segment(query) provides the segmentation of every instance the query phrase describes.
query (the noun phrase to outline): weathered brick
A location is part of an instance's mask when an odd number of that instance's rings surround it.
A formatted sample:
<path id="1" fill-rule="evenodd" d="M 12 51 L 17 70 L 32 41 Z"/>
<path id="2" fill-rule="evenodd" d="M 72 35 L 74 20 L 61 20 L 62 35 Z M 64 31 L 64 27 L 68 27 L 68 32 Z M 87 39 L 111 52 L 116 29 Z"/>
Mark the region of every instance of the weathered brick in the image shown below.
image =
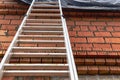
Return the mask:
<path id="1" fill-rule="evenodd" d="M 95 32 L 95 36 L 100 36 L 104 37 L 107 36 L 107 37 L 112 35 L 109 33 L 111 32 Z"/>
<path id="2" fill-rule="evenodd" d="M 11 42 L 13 38 L 13 36 L 0 36 L 0 42 Z"/>
<path id="3" fill-rule="evenodd" d="M 92 44 L 75 44 L 75 47 L 92 47 Z"/>
<path id="4" fill-rule="evenodd" d="M 20 25 L 21 21 L 22 20 L 12 20 L 11 23 L 12 24 Z"/>
<path id="5" fill-rule="evenodd" d="M 18 15 L 7 15 L 6 14 L 5 19 L 20 19 L 20 16 Z"/>
<path id="6" fill-rule="evenodd" d="M 120 67 L 118 66 L 110 66 L 110 74 L 115 74 L 113 75 L 118 74 L 120 73 Z"/>
<path id="7" fill-rule="evenodd" d="M 106 59 L 106 65 L 116 65 L 116 60 L 114 59 Z"/>
<path id="8" fill-rule="evenodd" d="M 107 25 L 112 26 L 120 26 L 120 22 L 114 21 L 116 22 L 113 21 L 111 22 L 107 22 Z"/>
<path id="9" fill-rule="evenodd" d="M 6 77 L 6 76 L 1 79 L 3 80 L 14 80 L 14 77 Z"/>
<path id="10" fill-rule="evenodd" d="M 92 45 L 96 48 L 111 48 L 111 45 L 109 44 L 94 44 Z"/>
<path id="11" fill-rule="evenodd" d="M 94 38 L 87 38 L 88 42 L 91 43 L 104 43 L 104 39 L 102 38 L 98 38 L 92 37 Z"/>
<path id="12" fill-rule="evenodd" d="M 120 38 L 105 38 L 106 43 L 120 43 Z"/>
<path id="13" fill-rule="evenodd" d="M 78 68 L 77 66 L 78 74 L 83 74 L 81 75 L 86 74 L 87 74 L 88 71 L 87 66 L 78 66 Z"/>
<path id="14" fill-rule="evenodd" d="M 76 21 L 76 25 L 90 25 L 90 22 L 88 21 Z"/>
<path id="15" fill-rule="evenodd" d="M 80 43 L 78 42 L 82 43 L 80 42 L 86 42 L 86 38 L 70 38 L 71 42 Z"/>
<path id="16" fill-rule="evenodd" d="M 67 25 L 71 26 L 75 25 L 74 22 L 75 21 L 67 21 Z"/>
<path id="17" fill-rule="evenodd" d="M 98 74 L 98 67 L 96 66 L 88 66 L 88 74 Z"/>
<path id="18" fill-rule="evenodd" d="M 99 74 L 103 74 L 101 75 L 105 74 L 109 74 L 110 71 L 108 70 L 110 70 L 108 66 L 100 66 L 98 67 L 99 71 Z"/>
<path id="19" fill-rule="evenodd" d="M 120 32 L 112 32 L 113 37 L 120 37 Z"/>
<path id="20" fill-rule="evenodd" d="M 69 36 L 77 36 L 75 31 L 69 31 Z"/>
<path id="21" fill-rule="evenodd" d="M 78 32 L 78 36 L 85 36 L 85 37 L 89 36 L 93 36 L 93 33 L 91 32 Z"/>
<path id="22" fill-rule="evenodd" d="M 89 26 L 89 30 L 92 31 L 97 31 L 97 30 L 96 26 Z"/>
<path id="23" fill-rule="evenodd" d="M 10 20 L 0 20 L 0 24 L 9 24 L 10 22 Z"/>
<path id="24" fill-rule="evenodd" d="M 105 65 L 105 59 L 103 58 L 96 58 L 95 61 L 96 65 Z M 99 56 L 99 55 L 98 54 L 98 56 Z"/>
<path id="25" fill-rule="evenodd" d="M 75 58 L 75 63 L 78 65 L 83 65 L 85 61 L 85 59 L 83 58 Z"/>
<path id="26" fill-rule="evenodd" d="M 85 65 L 94 65 L 95 64 L 95 60 L 91 58 L 90 59 L 88 58 L 86 59 L 85 60 Z"/>
<path id="27" fill-rule="evenodd" d="M 97 25 L 102 26 L 106 26 L 106 23 L 104 22 L 91 22 L 92 25 L 96 25 L 97 27 Z"/>
<path id="28" fill-rule="evenodd" d="M 88 26 L 80 26 L 80 30 L 83 31 L 88 31 L 89 30 Z"/>

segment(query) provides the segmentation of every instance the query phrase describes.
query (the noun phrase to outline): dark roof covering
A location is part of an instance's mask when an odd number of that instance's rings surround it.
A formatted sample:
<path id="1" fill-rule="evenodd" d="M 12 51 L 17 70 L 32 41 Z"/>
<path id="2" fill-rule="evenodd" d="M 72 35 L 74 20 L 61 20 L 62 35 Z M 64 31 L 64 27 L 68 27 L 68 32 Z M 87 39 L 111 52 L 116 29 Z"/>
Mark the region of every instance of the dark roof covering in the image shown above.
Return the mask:
<path id="1" fill-rule="evenodd" d="M 120 0 L 61 0 L 62 4 L 62 7 L 65 8 L 72 8 L 77 9 L 92 10 L 120 10 Z M 28 4 L 29 4 L 33 1 L 31 0 L 19 0 Z M 45 0 L 48 1 L 56 1 L 54 0 Z M 36 0 L 39 1 L 46 1 L 44 0 Z"/>

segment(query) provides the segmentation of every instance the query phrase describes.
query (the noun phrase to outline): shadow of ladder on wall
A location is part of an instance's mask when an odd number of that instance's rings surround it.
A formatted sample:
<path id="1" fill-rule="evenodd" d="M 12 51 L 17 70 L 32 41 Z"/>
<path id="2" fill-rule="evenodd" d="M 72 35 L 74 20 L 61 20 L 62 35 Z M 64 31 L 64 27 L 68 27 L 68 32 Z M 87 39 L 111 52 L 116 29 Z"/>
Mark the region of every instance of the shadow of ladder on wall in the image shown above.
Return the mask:
<path id="1" fill-rule="evenodd" d="M 60 0 L 51 2 L 46 1 L 42 2 L 33 0 L 32 4 L 31 4 L 27 13 L 24 19 L 13 40 L 6 53 L 1 62 L 0 67 L 0 80 L 2 80 L 2 77 L 5 76 L 38 76 L 63 77 L 67 77 L 71 78 L 67 80 L 78 80 L 78 77 L 75 65 L 74 59 L 71 48 L 69 37 L 66 25 L 66 22 L 63 16 Z M 12 59 L 15 58 L 27 58 L 29 57 L 32 59 L 41 59 L 48 58 L 54 60 L 51 62 L 47 61 L 44 63 L 45 62 L 39 63 L 16 63 L 12 62 Z M 58 60 L 56 59 L 59 58 L 63 60 L 62 62 L 56 62 L 54 59 Z"/>

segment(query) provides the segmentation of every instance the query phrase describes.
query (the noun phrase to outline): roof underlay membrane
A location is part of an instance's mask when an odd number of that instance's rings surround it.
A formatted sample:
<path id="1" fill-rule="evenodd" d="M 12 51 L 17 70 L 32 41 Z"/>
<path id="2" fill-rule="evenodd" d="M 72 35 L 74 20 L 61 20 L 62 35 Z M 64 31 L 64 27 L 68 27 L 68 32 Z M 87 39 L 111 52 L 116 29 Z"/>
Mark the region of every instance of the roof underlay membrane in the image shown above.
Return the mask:
<path id="1" fill-rule="evenodd" d="M 120 10 L 120 0 L 61 0 L 62 4 L 63 9 L 64 8 L 68 8 L 81 9 L 86 10 L 84 9 L 91 10 Z M 32 0 L 19 0 L 28 4 L 31 4 Z M 48 1 L 56 1 L 54 0 L 45 0 Z M 44 0 L 37 0 L 40 1 L 46 1 Z"/>

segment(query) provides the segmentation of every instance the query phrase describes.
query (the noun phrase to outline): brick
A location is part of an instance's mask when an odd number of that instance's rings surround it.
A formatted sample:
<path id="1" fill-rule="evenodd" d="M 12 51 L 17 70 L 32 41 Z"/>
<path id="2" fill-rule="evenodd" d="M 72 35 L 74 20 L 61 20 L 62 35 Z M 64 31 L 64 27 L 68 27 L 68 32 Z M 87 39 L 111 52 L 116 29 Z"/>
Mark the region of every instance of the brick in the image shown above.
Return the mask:
<path id="1" fill-rule="evenodd" d="M 120 38 L 105 38 L 106 43 L 120 43 Z"/>
<path id="2" fill-rule="evenodd" d="M 0 36 L 0 42 L 11 42 L 13 38 L 13 36 Z"/>
<path id="3" fill-rule="evenodd" d="M 92 45 L 96 48 L 111 48 L 111 45 L 109 44 L 94 44 Z"/>
<path id="4" fill-rule="evenodd" d="M 1 9 L 0 10 L 0 15 L 7 15 L 8 13 L 8 9 L 3 9 L 5 10 Z"/>
<path id="5" fill-rule="evenodd" d="M 85 21 L 96 21 L 96 17 L 89 17 L 85 16 L 87 17 L 82 17 L 82 20 Z"/>
<path id="6" fill-rule="evenodd" d="M 88 48 L 93 46 L 91 45 L 93 44 L 75 44 L 75 47 L 86 47 L 84 48 L 88 47 Z"/>
<path id="7" fill-rule="evenodd" d="M 95 57 L 99 55 L 95 52 L 87 52 L 87 56 L 90 57 Z"/>
<path id="8" fill-rule="evenodd" d="M 106 26 L 106 23 L 104 22 L 91 22 L 92 25 L 97 25 L 95 26 L 100 25 L 98 26 L 102 25 L 100 26 Z"/>
<path id="9" fill-rule="evenodd" d="M 88 74 L 92 74 L 93 75 L 94 74 L 98 74 L 98 67 L 96 66 L 88 66 Z"/>
<path id="10" fill-rule="evenodd" d="M 95 61 L 96 65 L 105 65 L 105 59 L 103 58 L 96 58 Z"/>
<path id="11" fill-rule="evenodd" d="M 52 62 L 55 63 L 62 63 L 63 61 L 63 59 L 61 58 L 54 58 Z M 48 61 L 45 63 L 48 63 L 49 59 Z"/>
<path id="12" fill-rule="evenodd" d="M 79 43 L 85 43 L 86 42 L 86 38 L 70 38 L 71 43 L 72 42 Z"/>
<path id="13" fill-rule="evenodd" d="M 112 32 L 113 37 L 120 37 L 120 32 Z"/>
<path id="14" fill-rule="evenodd" d="M 115 58 L 118 57 L 118 53 L 116 52 L 109 52 L 108 54 L 108 58 L 109 57 Z"/>
<path id="15" fill-rule="evenodd" d="M 105 75 L 103 74 L 109 74 L 109 70 L 110 70 L 108 66 L 100 66 L 98 67 L 99 71 L 99 74 Z"/>
<path id="16" fill-rule="evenodd" d="M 69 31 L 69 36 L 77 36 L 75 31 Z"/>
<path id="17" fill-rule="evenodd" d="M 112 26 L 120 26 L 120 22 L 114 21 L 116 22 L 113 21 L 111 22 L 107 22 L 107 25 Z"/>
<path id="18" fill-rule="evenodd" d="M 10 20 L 0 20 L 0 24 L 9 24 L 10 22 Z"/>
<path id="19" fill-rule="evenodd" d="M 116 65 L 116 60 L 114 59 L 106 59 L 106 65 Z"/>
<path id="20" fill-rule="evenodd" d="M 0 15 L 0 19 L 3 19 L 4 17 L 4 15 Z"/>
<path id="21" fill-rule="evenodd" d="M 73 31 L 80 31 L 81 30 L 79 26 L 75 26 L 73 29 Z M 72 28 L 72 27 L 71 26 L 71 28 Z"/>
<path id="22" fill-rule="evenodd" d="M 89 26 L 89 30 L 92 31 L 97 31 L 97 30 L 96 26 Z"/>
<path id="23" fill-rule="evenodd" d="M 112 18 L 110 17 L 97 17 L 97 21 L 112 21 Z"/>
<path id="24" fill-rule="evenodd" d="M 102 38 L 87 38 L 88 42 L 91 43 L 104 43 L 104 39 Z"/>
<path id="25" fill-rule="evenodd" d="M 71 26 L 75 25 L 74 22 L 75 21 L 67 21 L 67 25 Z"/>
<path id="26" fill-rule="evenodd" d="M 5 19 L 20 19 L 20 16 L 18 15 L 7 15 L 6 14 Z"/>
<path id="27" fill-rule="evenodd" d="M 88 26 L 80 26 L 80 30 L 83 31 L 88 31 L 88 29 L 89 31 Z"/>
<path id="28" fill-rule="evenodd" d="M 17 13 L 16 14 L 16 9 L 8 9 L 8 14 L 11 15 L 16 15 Z"/>
<path id="29" fill-rule="evenodd" d="M 108 53 L 106 52 L 97 52 L 98 56 L 101 57 L 107 57 L 108 55 Z"/>
<path id="30" fill-rule="evenodd" d="M 14 77 L 8 77 L 6 76 L 1 79 L 3 80 L 14 80 Z"/>
<path id="31" fill-rule="evenodd" d="M 76 25 L 90 25 L 90 22 L 88 21 L 76 21 Z"/>
<path id="32" fill-rule="evenodd" d="M 31 58 L 30 61 L 32 63 L 41 63 L 42 62 L 41 58 Z"/>
<path id="33" fill-rule="evenodd" d="M 113 27 L 114 31 L 120 31 L 120 27 Z"/>
<path id="34" fill-rule="evenodd" d="M 113 31 L 113 27 L 106 27 L 106 30 L 109 31 Z"/>
<path id="35" fill-rule="evenodd" d="M 11 23 L 12 24 L 20 25 L 21 24 L 21 20 L 12 20 Z"/>
<path id="36" fill-rule="evenodd" d="M 118 66 L 110 66 L 110 74 L 114 74 L 115 75 L 120 73 L 120 67 Z"/>
<path id="37" fill-rule="evenodd" d="M 0 36 L 5 36 L 6 30 L 0 30 Z"/>
<path id="38" fill-rule="evenodd" d="M 75 57 L 79 57 L 77 56 L 82 57 L 86 57 L 87 53 L 86 55 L 86 52 L 80 52 L 77 50 L 75 51 L 78 51 L 73 53 Z"/>
<path id="39" fill-rule="evenodd" d="M 89 36 L 93 36 L 93 33 L 91 32 L 78 32 L 78 36 L 85 36 L 85 37 Z"/>
<path id="40" fill-rule="evenodd" d="M 10 36 L 14 36 L 16 33 L 16 31 L 8 31 L 8 35 Z"/>
<path id="41" fill-rule="evenodd" d="M 78 65 L 83 65 L 85 61 L 85 59 L 83 58 L 75 58 L 75 63 Z"/>
<path id="42" fill-rule="evenodd" d="M 95 64 L 95 60 L 90 58 L 91 59 L 88 58 L 86 59 L 85 60 L 85 65 L 94 65 Z"/>
<path id="43" fill-rule="evenodd" d="M 120 46 L 120 44 L 112 44 L 112 48 L 119 48 Z"/>
<path id="44" fill-rule="evenodd" d="M 120 59 L 116 59 L 116 60 L 117 63 L 116 63 L 119 67 L 120 65 Z"/>
<path id="45" fill-rule="evenodd" d="M 30 63 L 30 58 L 20 58 L 20 63 Z"/>
<path id="46" fill-rule="evenodd" d="M 107 37 L 112 35 L 109 33 L 111 32 L 95 32 L 95 36 L 100 36 L 104 37 L 107 36 Z"/>
<path id="47" fill-rule="evenodd" d="M 106 31 L 106 26 L 97 26 L 97 30 L 100 31 Z"/>
<path id="48" fill-rule="evenodd" d="M 77 68 L 79 76 L 81 74 L 84 75 L 82 74 L 87 74 L 87 66 L 78 66 Z"/>
<path id="49" fill-rule="evenodd" d="M 10 25 L 8 24 L 6 25 L 7 24 L 1 26 L 2 31 L 3 30 L 17 30 L 15 29 L 19 27 L 16 25 Z"/>

